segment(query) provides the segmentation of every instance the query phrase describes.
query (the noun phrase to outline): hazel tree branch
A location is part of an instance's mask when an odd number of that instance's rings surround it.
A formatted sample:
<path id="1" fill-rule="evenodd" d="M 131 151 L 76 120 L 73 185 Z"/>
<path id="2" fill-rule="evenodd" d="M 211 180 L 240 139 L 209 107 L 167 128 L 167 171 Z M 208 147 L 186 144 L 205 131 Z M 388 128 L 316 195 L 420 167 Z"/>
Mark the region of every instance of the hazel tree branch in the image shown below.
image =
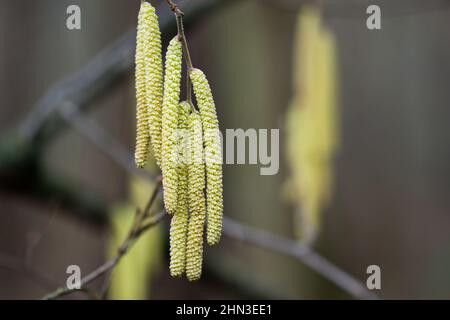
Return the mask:
<path id="1" fill-rule="evenodd" d="M 150 210 L 154 204 L 161 189 L 161 183 L 158 182 L 144 210 L 137 209 L 136 212 L 135 218 L 126 238 L 118 248 L 116 255 L 97 268 L 86 276 L 81 279 L 80 284 L 80 289 L 70 289 L 66 287 L 61 287 L 43 297 L 43 300 L 53 300 L 78 291 L 84 291 L 88 290 L 93 292 L 85 286 L 109 272 L 113 272 L 113 270 L 133 245 L 143 233 L 159 223 L 166 215 L 165 210 L 161 211 L 154 215 L 150 215 Z M 101 295 L 96 294 L 97 298 Z"/>

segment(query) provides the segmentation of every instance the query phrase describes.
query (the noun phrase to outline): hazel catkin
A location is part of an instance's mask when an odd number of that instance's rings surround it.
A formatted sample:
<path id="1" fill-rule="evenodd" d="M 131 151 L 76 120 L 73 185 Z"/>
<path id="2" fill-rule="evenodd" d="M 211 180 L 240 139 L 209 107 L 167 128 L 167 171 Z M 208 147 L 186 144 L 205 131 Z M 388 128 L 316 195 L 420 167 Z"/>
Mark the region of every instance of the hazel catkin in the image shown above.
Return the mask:
<path id="1" fill-rule="evenodd" d="M 205 186 L 205 166 L 203 156 L 203 142 L 202 125 L 200 116 L 197 112 L 193 112 L 189 117 L 189 137 L 188 148 L 190 156 L 190 162 L 188 166 L 188 200 L 190 213 L 188 227 L 186 254 L 186 276 L 189 281 L 194 281 L 199 279 L 202 273 L 203 247 L 203 232 L 206 215 L 206 210 L 204 190 Z"/>
<path id="2" fill-rule="evenodd" d="M 136 109 L 136 116 L 137 120 L 136 127 L 136 137 L 135 160 L 136 166 L 140 168 L 144 167 L 146 163 L 150 137 L 148 119 L 149 112 L 148 107 L 146 79 L 148 51 L 148 48 L 152 45 L 151 41 L 152 37 L 151 33 L 154 28 L 154 20 L 151 13 L 155 14 L 152 6 L 146 2 L 142 2 L 138 16 L 138 22 L 136 43 L 135 66 Z"/>
<path id="3" fill-rule="evenodd" d="M 207 241 L 209 245 L 217 244 L 220 240 L 222 227 L 223 201 L 222 163 L 221 142 L 217 115 L 211 89 L 204 73 L 200 70 L 195 68 L 190 71 L 190 76 L 200 112 L 204 135 L 206 174 L 207 179 L 206 184 L 207 218 Z"/>
<path id="4" fill-rule="evenodd" d="M 166 211 L 170 214 L 175 212 L 177 205 L 177 191 L 178 185 L 176 141 L 176 132 L 178 124 L 178 110 L 180 91 L 181 72 L 182 60 L 182 45 L 177 36 L 170 41 L 166 54 L 163 103 L 162 110 L 162 137 L 161 160 L 161 166 L 163 179 L 164 201 Z"/>
<path id="5" fill-rule="evenodd" d="M 188 120 L 190 109 L 190 105 L 186 102 L 181 102 L 179 105 L 179 113 L 177 138 L 178 150 L 178 191 L 177 208 L 172 218 L 170 229 L 170 272 L 173 277 L 181 277 L 185 271 L 186 255 L 186 246 L 188 219 L 188 171 L 187 163 L 184 158 L 187 147 L 187 139 L 186 134 L 188 127 Z"/>
<path id="6" fill-rule="evenodd" d="M 147 7 L 148 15 L 148 38 L 147 49 L 145 57 L 146 87 L 146 93 L 148 108 L 148 122 L 150 139 L 153 149 L 154 156 L 158 165 L 160 164 L 161 154 L 161 120 L 163 93 L 163 69 L 162 60 L 161 35 L 158 24 L 158 19 L 154 8 L 148 3 L 144 2 L 143 6 Z"/>

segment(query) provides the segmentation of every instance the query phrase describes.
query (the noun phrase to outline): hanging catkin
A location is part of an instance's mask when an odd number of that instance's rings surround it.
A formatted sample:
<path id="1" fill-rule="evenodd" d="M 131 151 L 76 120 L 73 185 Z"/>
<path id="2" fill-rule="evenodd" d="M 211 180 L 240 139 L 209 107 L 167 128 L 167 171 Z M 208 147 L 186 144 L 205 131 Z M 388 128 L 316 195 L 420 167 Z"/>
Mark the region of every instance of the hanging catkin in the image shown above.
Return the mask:
<path id="1" fill-rule="evenodd" d="M 137 121 L 135 157 L 136 166 L 140 168 L 144 167 L 146 163 L 149 144 L 150 139 L 148 123 L 149 118 L 148 99 L 146 81 L 148 50 L 155 43 L 152 43 L 152 32 L 155 27 L 155 20 L 157 29 L 157 22 L 154 17 L 154 10 L 152 6 L 146 2 L 142 2 L 138 16 L 138 21 L 136 45 L 135 63 L 136 67 L 135 74 L 135 81 L 137 109 L 136 111 Z"/>
<path id="2" fill-rule="evenodd" d="M 147 43 L 147 47 L 145 60 L 146 80 L 146 92 L 148 108 L 148 120 L 149 132 L 155 158 L 159 166 L 161 157 L 161 126 L 163 90 L 163 70 L 162 59 L 161 36 L 158 24 L 158 19 L 154 8 L 148 3 L 144 2 L 143 5 L 148 11 L 149 28 L 148 33 L 149 42 Z"/>
<path id="3" fill-rule="evenodd" d="M 189 117 L 189 137 L 188 148 L 190 156 L 190 162 L 188 166 L 188 199 L 190 214 L 189 218 L 186 253 L 186 275 L 189 281 L 194 281 L 199 279 L 202 271 L 203 239 L 203 232 L 206 215 L 205 197 L 204 193 L 205 181 L 205 166 L 204 162 L 202 124 L 200 116 L 197 112 L 193 112 Z"/>
<path id="4" fill-rule="evenodd" d="M 170 215 L 175 212 L 177 205 L 177 186 L 178 182 L 177 167 L 176 133 L 178 124 L 178 110 L 180 91 L 181 72 L 182 60 L 182 45 L 177 36 L 170 41 L 166 55 L 164 85 L 164 91 L 162 113 L 162 133 L 161 166 L 163 178 L 164 200 L 166 210 Z"/>
<path id="5" fill-rule="evenodd" d="M 185 158 L 187 146 L 187 138 L 186 134 L 188 130 L 188 120 L 190 109 L 190 105 L 186 102 L 181 102 L 179 105 L 179 113 L 177 138 L 178 154 L 178 193 L 177 208 L 171 220 L 170 233 L 170 272 L 172 276 L 177 277 L 182 276 L 185 270 L 186 256 L 186 246 L 188 219 L 188 201 L 187 197 L 188 193 L 188 166 Z"/>
<path id="6" fill-rule="evenodd" d="M 206 172 L 207 176 L 206 186 L 207 208 L 207 241 L 209 245 L 213 245 L 219 242 L 221 236 L 222 222 L 223 200 L 222 191 L 223 193 L 222 176 L 222 163 L 221 142 L 217 115 L 211 89 L 204 73 L 200 70 L 195 68 L 190 72 L 190 76 L 200 112 L 204 135 L 205 155 Z"/>

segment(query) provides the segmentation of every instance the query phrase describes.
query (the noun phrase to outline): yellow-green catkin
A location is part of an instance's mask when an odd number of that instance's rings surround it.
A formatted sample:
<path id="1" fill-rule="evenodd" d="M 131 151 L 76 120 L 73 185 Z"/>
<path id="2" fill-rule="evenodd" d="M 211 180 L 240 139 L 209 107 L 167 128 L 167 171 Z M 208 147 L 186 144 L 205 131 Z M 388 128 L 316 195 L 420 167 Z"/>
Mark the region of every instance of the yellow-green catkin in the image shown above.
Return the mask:
<path id="1" fill-rule="evenodd" d="M 146 78 L 147 53 L 150 44 L 152 28 L 152 7 L 148 3 L 142 2 L 138 16 L 137 36 L 136 40 L 135 69 L 136 106 L 136 115 L 137 119 L 136 128 L 136 137 L 135 160 L 136 166 L 140 168 L 144 167 L 146 163 L 150 137 L 148 122 L 149 118 L 148 119 L 149 112 L 148 108 Z"/>
<path id="2" fill-rule="evenodd" d="M 162 59 L 161 36 L 158 23 L 158 18 L 155 12 L 155 8 L 145 1 L 142 5 L 145 9 L 147 14 L 147 22 L 148 26 L 146 51 L 145 60 L 146 84 L 146 98 L 148 106 L 148 119 L 149 133 L 155 158 L 159 166 L 161 157 L 161 139 L 163 87 L 163 70 Z"/>
<path id="3" fill-rule="evenodd" d="M 173 214 L 176 210 L 177 206 L 177 191 L 178 185 L 177 162 L 177 152 L 176 148 L 177 142 L 177 137 L 176 133 L 178 125 L 178 110 L 180 91 L 181 72 L 182 60 L 182 45 L 177 36 L 170 41 L 166 54 L 163 103 L 162 110 L 162 137 L 161 160 L 161 166 L 163 178 L 164 202 L 166 210 L 169 214 Z"/>
<path id="4" fill-rule="evenodd" d="M 316 239 L 321 227 L 323 211 L 329 203 L 333 189 L 333 182 L 334 158 L 339 146 L 339 139 L 337 110 L 336 69 L 336 47 L 333 34 L 323 25 L 321 11 L 315 6 L 304 5 L 298 16 L 293 57 L 293 90 L 294 94 L 286 115 L 286 141 L 287 159 L 291 173 L 286 184 L 290 200 L 295 205 L 294 226 L 295 235 L 304 242 L 312 244 Z"/>
<path id="5" fill-rule="evenodd" d="M 188 228 L 186 252 L 186 276 L 189 281 L 194 281 L 199 279 L 202 272 L 203 250 L 203 232 L 206 215 L 206 208 L 204 191 L 205 185 L 205 166 L 203 156 L 203 140 L 202 125 L 200 116 L 197 112 L 193 112 L 189 117 L 189 137 L 188 148 L 190 156 L 190 162 L 188 166 L 188 201 L 190 213 Z"/>
<path id="6" fill-rule="evenodd" d="M 180 102 L 179 107 L 178 132 L 178 188 L 177 208 L 172 218 L 170 229 L 170 272 L 173 277 L 179 277 L 183 275 L 185 271 L 186 257 L 186 246 L 188 223 L 188 168 L 184 157 L 186 153 L 187 146 L 186 141 L 187 139 L 186 134 L 188 130 L 188 120 L 190 109 L 190 105 L 186 102 Z"/>
<path id="7" fill-rule="evenodd" d="M 221 237 L 223 205 L 222 159 L 221 142 L 217 115 L 211 89 L 204 73 L 200 70 L 195 68 L 190 72 L 190 76 L 200 112 L 204 134 L 206 173 L 207 178 L 206 185 L 207 211 L 207 241 L 210 246 L 218 243 Z"/>

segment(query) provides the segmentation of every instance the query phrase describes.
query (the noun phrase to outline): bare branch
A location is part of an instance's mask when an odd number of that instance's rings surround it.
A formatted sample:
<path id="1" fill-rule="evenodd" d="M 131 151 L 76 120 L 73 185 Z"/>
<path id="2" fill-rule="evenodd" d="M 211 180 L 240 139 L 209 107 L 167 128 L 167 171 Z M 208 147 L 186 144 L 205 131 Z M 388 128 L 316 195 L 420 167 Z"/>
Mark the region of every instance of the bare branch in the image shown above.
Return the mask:
<path id="1" fill-rule="evenodd" d="M 101 294 L 96 294 L 96 297 L 102 298 L 106 291 L 111 274 L 114 268 L 133 245 L 145 231 L 156 225 L 164 218 L 166 214 L 164 210 L 159 212 L 155 215 L 151 215 L 150 211 L 156 200 L 161 188 L 161 177 L 156 178 L 157 183 L 144 210 L 136 209 L 136 215 L 126 238 L 119 247 L 115 256 L 81 279 L 80 284 L 80 289 L 70 289 L 66 287 L 61 287 L 46 295 L 43 299 L 46 300 L 53 300 L 77 291 L 93 292 L 85 286 L 103 275 L 108 273 L 108 275 Z"/>
<path id="2" fill-rule="evenodd" d="M 135 242 L 139 239 L 143 232 L 156 225 L 166 216 L 165 211 L 161 211 L 150 217 L 148 222 L 146 224 L 138 226 L 137 228 L 133 225 L 130 233 L 117 250 L 117 254 L 109 260 L 90 273 L 80 281 L 80 285 L 81 289 L 70 289 L 66 287 L 61 287 L 43 297 L 43 300 L 51 300 L 56 299 L 74 292 L 89 290 L 85 286 L 97 279 L 106 273 L 111 272 L 124 256 Z M 155 187 L 154 194 L 157 193 L 161 186 Z"/>

